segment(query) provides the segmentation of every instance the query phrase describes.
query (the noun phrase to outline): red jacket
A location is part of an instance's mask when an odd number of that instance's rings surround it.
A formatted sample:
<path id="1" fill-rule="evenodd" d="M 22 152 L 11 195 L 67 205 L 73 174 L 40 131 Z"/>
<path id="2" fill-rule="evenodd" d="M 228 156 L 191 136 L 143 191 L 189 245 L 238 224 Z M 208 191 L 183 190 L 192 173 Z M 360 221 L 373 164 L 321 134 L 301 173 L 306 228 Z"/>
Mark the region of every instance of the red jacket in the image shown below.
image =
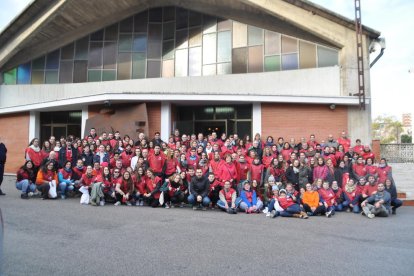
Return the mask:
<path id="1" fill-rule="evenodd" d="M 218 179 L 221 181 L 230 180 L 236 180 L 238 177 L 237 173 L 237 169 L 235 165 L 231 162 L 232 163 L 223 162 L 221 166 L 219 168 L 219 175 Z"/>
<path id="2" fill-rule="evenodd" d="M 367 152 L 363 151 L 361 155 L 365 161 L 366 160 L 369 158 L 373 158 L 371 159 L 375 160 L 375 154 L 373 152 L 369 151 Z"/>
<path id="3" fill-rule="evenodd" d="M 173 158 L 169 159 L 166 159 L 166 166 L 165 175 L 171 175 L 177 171 L 177 166 L 179 166 L 179 163 L 177 159 Z"/>
<path id="4" fill-rule="evenodd" d="M 368 174 L 373 175 L 377 175 L 378 173 L 378 167 L 374 165 L 366 165 L 366 169 Z"/>
<path id="5" fill-rule="evenodd" d="M 124 150 L 121 154 L 122 164 L 124 168 L 126 168 L 130 166 L 131 166 L 131 160 L 133 156 L 134 158 L 134 153 L 132 151 L 128 153 L 125 151 Z"/>
<path id="6" fill-rule="evenodd" d="M 262 177 L 264 168 L 265 167 L 261 164 L 258 165 L 252 164 L 250 170 L 251 168 L 251 179 L 252 181 L 255 180 L 257 181 L 258 185 L 260 185 L 262 181 Z"/>
<path id="7" fill-rule="evenodd" d="M 232 188 L 231 188 L 227 191 L 226 192 L 223 188 L 220 192 L 225 198 L 227 202 L 231 202 L 232 200 L 232 196 L 236 191 Z"/>
<path id="8" fill-rule="evenodd" d="M 88 176 L 85 172 L 85 174 L 83 174 L 81 178 L 81 182 L 83 186 L 87 186 L 87 187 L 91 186 L 92 183 L 95 178 L 93 174 L 90 175 L 92 176 Z"/>
<path id="9" fill-rule="evenodd" d="M 239 173 L 239 181 L 244 180 L 248 179 L 247 178 L 247 175 L 250 170 L 250 165 L 246 162 L 242 163 L 238 163 Z"/>
<path id="10" fill-rule="evenodd" d="M 41 150 L 40 150 L 37 152 L 30 147 L 26 149 L 28 150 L 26 151 L 29 158 L 34 164 L 37 167 L 39 167 L 41 164 L 43 160 L 43 155 Z"/>
<path id="11" fill-rule="evenodd" d="M 145 183 L 146 181 L 146 189 L 148 193 L 153 193 L 153 197 L 156 199 L 159 199 L 160 197 L 161 191 L 160 193 L 159 189 L 161 185 L 161 178 L 157 176 L 153 179 L 149 178 L 146 178 Z"/>
<path id="12" fill-rule="evenodd" d="M 221 158 L 219 161 L 216 161 L 213 159 L 209 162 L 210 164 L 211 169 L 214 174 L 216 178 L 219 178 L 220 174 L 220 168 L 224 162 Z"/>
<path id="13" fill-rule="evenodd" d="M 151 154 L 148 156 L 148 160 L 150 168 L 152 168 L 153 172 L 156 173 L 161 173 L 163 170 L 164 165 L 166 161 L 166 159 L 164 155 L 160 153 L 161 154 L 155 155 L 156 154 Z"/>
<path id="14" fill-rule="evenodd" d="M 320 166 L 319 165 L 314 167 L 313 175 L 313 179 L 322 178 L 320 179 L 326 180 L 328 175 L 328 167 L 326 165 Z"/>
<path id="15" fill-rule="evenodd" d="M 350 139 L 347 138 L 343 138 L 341 137 L 337 139 L 338 143 L 342 145 L 343 145 L 345 153 L 346 152 L 349 150 L 351 143 Z"/>
<path id="16" fill-rule="evenodd" d="M 323 188 L 318 190 L 319 194 L 324 201 L 330 206 L 334 205 L 336 197 L 335 194 L 331 188 L 327 189 L 327 190 Z"/>
<path id="17" fill-rule="evenodd" d="M 102 175 L 103 174 L 100 174 L 96 176 L 94 182 L 99 183 L 100 181 L 103 185 L 105 194 L 106 193 L 109 192 L 112 187 L 112 182 L 109 180 L 105 179 Z"/>
<path id="18" fill-rule="evenodd" d="M 279 204 L 283 209 L 286 209 L 291 206 L 295 204 L 296 204 L 291 197 L 280 197 L 278 198 Z"/>
<path id="19" fill-rule="evenodd" d="M 145 190 L 146 186 L 146 178 L 145 176 L 141 176 L 141 180 L 139 182 L 135 175 L 133 175 L 132 178 L 134 185 L 137 191 L 141 194 L 147 193 L 146 192 Z"/>
<path id="20" fill-rule="evenodd" d="M 382 167 L 378 167 L 378 182 L 381 183 L 385 184 L 385 180 L 388 178 L 391 173 L 392 170 L 390 166 L 388 166 L 381 168 Z"/>
<path id="21" fill-rule="evenodd" d="M 378 185 L 376 182 L 375 185 L 366 184 L 363 189 L 362 194 L 364 194 L 370 196 L 374 193 L 377 192 Z"/>
<path id="22" fill-rule="evenodd" d="M 284 147 L 281 151 L 281 155 L 282 155 L 284 160 L 286 161 L 290 159 L 291 154 L 293 151 L 293 149 L 284 149 Z"/>
<path id="23" fill-rule="evenodd" d="M 272 155 L 268 156 L 263 156 L 262 160 L 262 164 L 263 164 L 265 168 L 268 168 L 270 166 L 272 159 L 273 161 L 274 156 Z"/>
<path id="24" fill-rule="evenodd" d="M 363 177 L 367 175 L 367 173 L 366 166 L 363 164 L 353 164 L 352 167 L 354 173 L 359 177 Z"/>

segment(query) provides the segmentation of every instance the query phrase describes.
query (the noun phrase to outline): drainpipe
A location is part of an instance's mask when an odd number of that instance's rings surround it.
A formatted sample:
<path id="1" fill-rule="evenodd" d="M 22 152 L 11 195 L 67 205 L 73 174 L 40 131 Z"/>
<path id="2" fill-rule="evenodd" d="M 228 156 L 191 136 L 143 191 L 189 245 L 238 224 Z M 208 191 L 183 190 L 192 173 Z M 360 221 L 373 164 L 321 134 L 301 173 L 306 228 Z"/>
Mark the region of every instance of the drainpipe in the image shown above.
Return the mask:
<path id="1" fill-rule="evenodd" d="M 381 50 L 377 57 L 370 63 L 370 68 L 372 68 L 375 64 L 382 56 L 384 52 L 386 47 L 385 38 L 380 38 L 373 41 L 372 42 L 369 48 L 369 52 L 372 53 L 376 51 L 377 46 L 381 47 Z"/>

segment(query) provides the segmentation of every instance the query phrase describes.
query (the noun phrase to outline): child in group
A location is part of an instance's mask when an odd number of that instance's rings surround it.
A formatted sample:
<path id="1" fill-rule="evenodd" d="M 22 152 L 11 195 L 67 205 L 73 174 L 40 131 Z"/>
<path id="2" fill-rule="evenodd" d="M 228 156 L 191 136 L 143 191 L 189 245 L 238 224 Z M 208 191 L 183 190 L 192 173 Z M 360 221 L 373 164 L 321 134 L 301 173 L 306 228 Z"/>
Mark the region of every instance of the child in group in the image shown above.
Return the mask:
<path id="1" fill-rule="evenodd" d="M 241 193 L 241 198 L 242 200 L 240 204 L 240 209 L 244 211 L 248 214 L 253 213 L 259 213 L 263 205 L 262 201 L 258 198 L 255 190 L 251 188 L 250 181 L 246 181 L 244 184 L 244 187 Z"/>
<path id="2" fill-rule="evenodd" d="M 267 217 L 275 218 L 280 215 L 280 212 L 284 211 L 284 209 L 280 207 L 278 199 L 279 191 L 279 189 L 277 185 L 273 185 L 271 189 L 272 189 L 272 194 L 273 194 L 267 207 L 267 211 L 266 216 Z"/>
<path id="3" fill-rule="evenodd" d="M 300 205 L 294 202 L 292 198 L 291 197 L 287 197 L 287 193 L 285 189 L 280 189 L 279 194 L 278 201 L 281 208 L 283 208 L 283 211 L 279 212 L 281 217 L 293 217 L 305 219 L 308 219 L 308 215 L 304 212 L 301 209 Z"/>

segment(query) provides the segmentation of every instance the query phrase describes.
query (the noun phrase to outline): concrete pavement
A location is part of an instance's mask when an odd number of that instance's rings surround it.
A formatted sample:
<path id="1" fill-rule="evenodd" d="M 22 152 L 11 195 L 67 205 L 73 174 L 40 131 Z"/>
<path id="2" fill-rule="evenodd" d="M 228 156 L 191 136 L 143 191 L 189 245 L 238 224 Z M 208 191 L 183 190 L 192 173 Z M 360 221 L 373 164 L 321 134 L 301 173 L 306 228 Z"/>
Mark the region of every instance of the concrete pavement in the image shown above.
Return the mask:
<path id="1" fill-rule="evenodd" d="M 10 177 L 2 186 L 7 195 L 0 198 L 0 205 L 4 220 L 4 246 L 3 275 L 208 275 L 347 275 L 411 275 L 414 268 L 412 260 L 414 256 L 414 213 L 412 207 L 401 207 L 395 217 L 368 219 L 360 215 L 340 213 L 330 219 L 323 217 L 313 217 L 307 220 L 288 218 L 267 219 L 264 215 L 228 214 L 218 211 L 193 211 L 188 208 L 165 209 L 161 208 L 114 206 L 95 207 L 79 205 L 79 199 L 55 200 L 45 200 L 36 199 L 22 200 Z"/>

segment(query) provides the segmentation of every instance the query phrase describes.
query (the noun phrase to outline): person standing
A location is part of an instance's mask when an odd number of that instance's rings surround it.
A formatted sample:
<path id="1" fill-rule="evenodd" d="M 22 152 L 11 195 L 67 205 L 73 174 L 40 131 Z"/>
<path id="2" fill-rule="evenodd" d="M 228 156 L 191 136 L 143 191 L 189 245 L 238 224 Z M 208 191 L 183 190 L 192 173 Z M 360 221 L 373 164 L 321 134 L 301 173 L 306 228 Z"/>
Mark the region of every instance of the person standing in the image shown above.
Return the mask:
<path id="1" fill-rule="evenodd" d="M 0 195 L 6 195 L 1 189 L 1 185 L 3 181 L 4 173 L 4 169 L 6 161 L 7 155 L 7 149 L 5 145 L 1 140 L 1 137 L 0 139 Z"/>

